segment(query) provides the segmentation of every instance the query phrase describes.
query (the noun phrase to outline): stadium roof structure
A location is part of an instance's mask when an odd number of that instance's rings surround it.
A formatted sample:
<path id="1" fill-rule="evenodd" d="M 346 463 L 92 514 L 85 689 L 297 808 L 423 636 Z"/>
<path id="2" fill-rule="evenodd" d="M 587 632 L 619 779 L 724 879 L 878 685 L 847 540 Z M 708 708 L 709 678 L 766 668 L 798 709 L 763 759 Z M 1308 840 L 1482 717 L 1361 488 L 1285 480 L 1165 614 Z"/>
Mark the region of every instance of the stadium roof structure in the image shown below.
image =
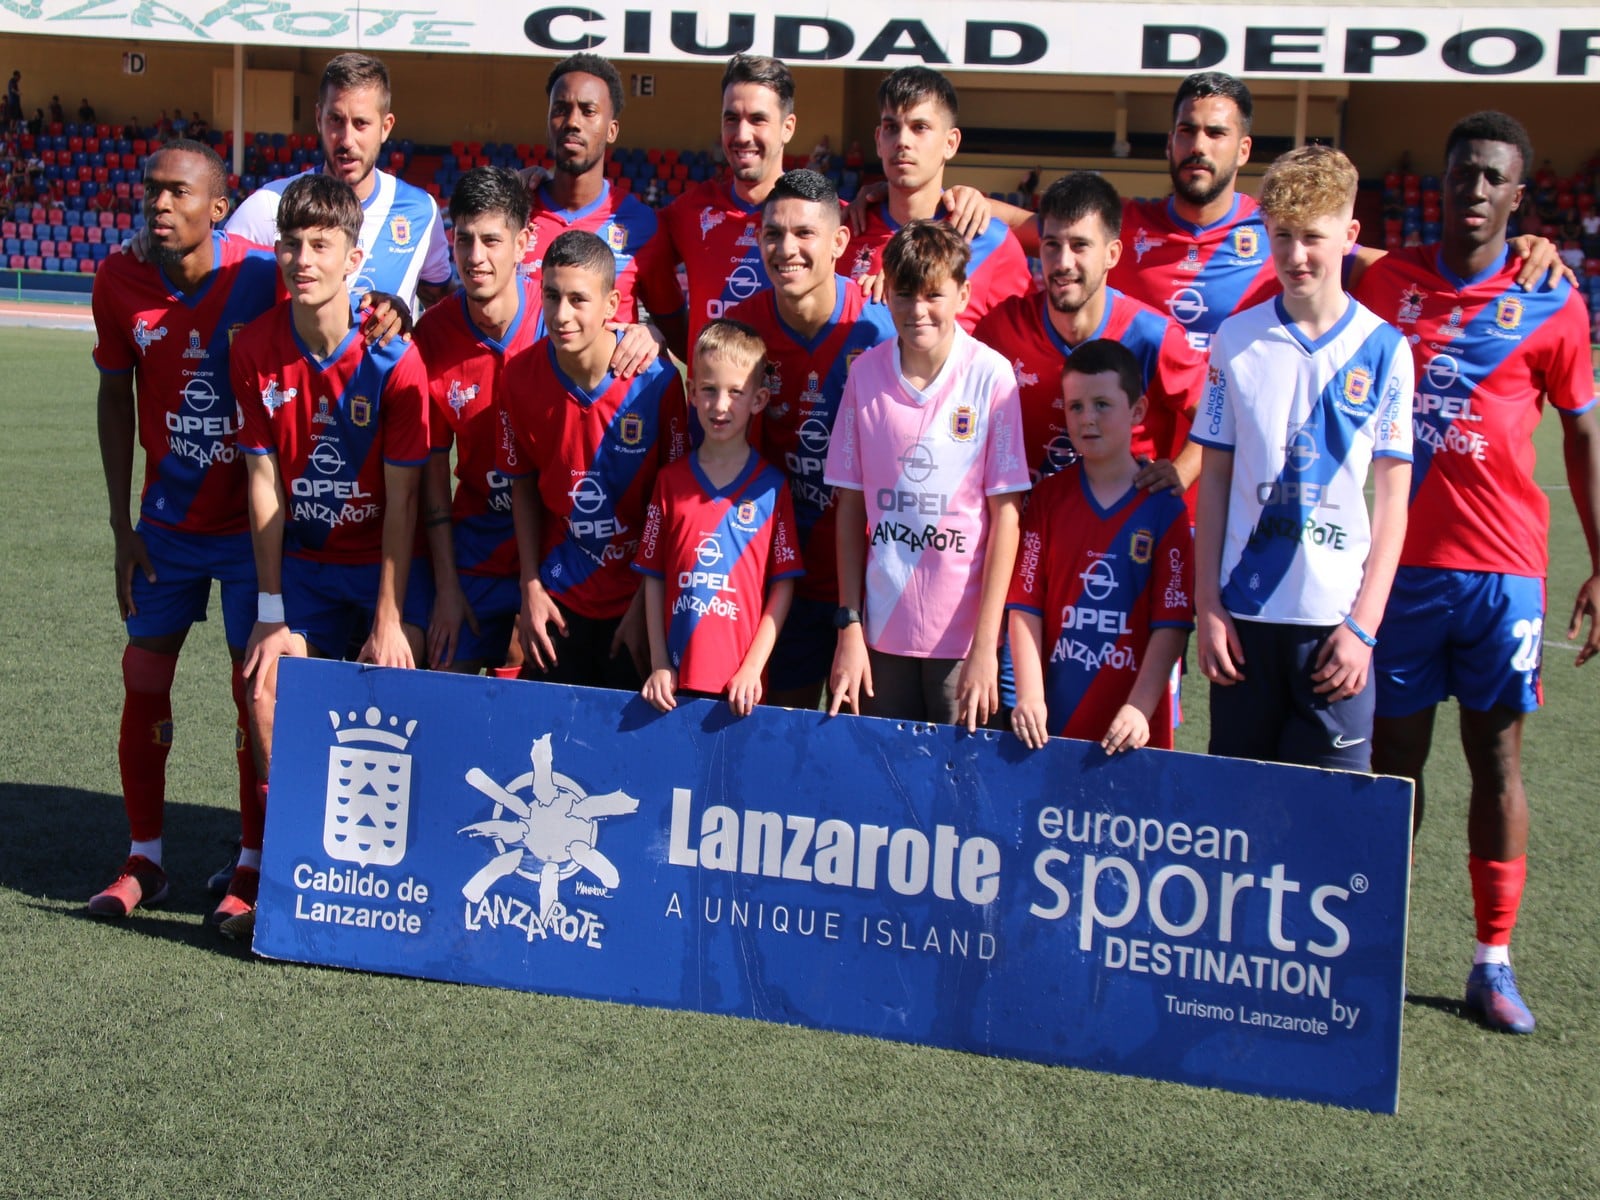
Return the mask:
<path id="1" fill-rule="evenodd" d="M 1173 77 L 1212 67 L 1251 78 L 1408 82 L 1579 82 L 1600 78 L 1600 22 L 1591 3 L 1556 3 L 1525 7 L 1471 0 L 1406 4 L 1328 4 L 1318 0 L 1230 1 L 1203 5 L 1100 3 L 1083 0 L 1014 0 L 984 9 L 965 0 L 922 0 L 912 12 L 891 0 L 791 0 L 703 12 L 681 0 L 584 0 L 584 4 L 463 0 L 424 0 L 404 6 L 325 0 L 5 0 L 0 5 L 0 33 L 147 41 L 211 42 L 221 46 L 285 46 L 303 49 L 553 56 L 589 49 L 621 61 L 716 62 L 740 51 L 775 55 L 794 65 L 832 65 L 880 70 L 919 63 L 947 69 L 1070 76 Z"/>

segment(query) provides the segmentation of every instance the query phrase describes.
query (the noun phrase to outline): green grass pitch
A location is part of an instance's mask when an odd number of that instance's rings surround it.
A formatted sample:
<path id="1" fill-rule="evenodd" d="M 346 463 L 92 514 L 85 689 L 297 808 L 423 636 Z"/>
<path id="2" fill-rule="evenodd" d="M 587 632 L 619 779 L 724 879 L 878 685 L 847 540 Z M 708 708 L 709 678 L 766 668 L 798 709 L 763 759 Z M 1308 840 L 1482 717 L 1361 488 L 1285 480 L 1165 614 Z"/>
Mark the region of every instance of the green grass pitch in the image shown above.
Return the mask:
<path id="1" fill-rule="evenodd" d="M 1600 939 L 1595 764 L 1600 663 L 1574 672 L 1570 648 L 1546 646 L 1547 709 L 1529 723 L 1526 753 L 1534 816 L 1530 884 L 1516 946 L 1520 980 L 1541 1025 L 1529 1039 L 1490 1034 L 1458 1012 L 1472 936 L 1464 844 L 1464 776 L 1451 713 L 1441 714 L 1427 819 L 1416 855 L 1399 1116 L 1382 1117 L 735 1020 L 253 961 L 206 931 L 204 882 L 235 830 L 230 706 L 219 617 L 196 629 L 178 676 L 165 860 L 176 881 L 169 906 L 119 925 L 79 915 L 127 850 L 115 762 L 121 644 L 94 427 L 95 376 L 86 335 L 6 329 L 0 338 L 0 449 L 5 495 L 0 532 L 0 1190 L 0 1196 L 639 1196 L 750 1197 L 897 1196 L 1580 1197 L 1600 1195 Z M 1555 417 L 1541 427 L 1540 481 L 1555 488 L 1550 641 L 1559 640 L 1585 560 L 1561 465 Z M 1192 687 L 1183 748 L 1204 748 L 1202 688 Z"/>

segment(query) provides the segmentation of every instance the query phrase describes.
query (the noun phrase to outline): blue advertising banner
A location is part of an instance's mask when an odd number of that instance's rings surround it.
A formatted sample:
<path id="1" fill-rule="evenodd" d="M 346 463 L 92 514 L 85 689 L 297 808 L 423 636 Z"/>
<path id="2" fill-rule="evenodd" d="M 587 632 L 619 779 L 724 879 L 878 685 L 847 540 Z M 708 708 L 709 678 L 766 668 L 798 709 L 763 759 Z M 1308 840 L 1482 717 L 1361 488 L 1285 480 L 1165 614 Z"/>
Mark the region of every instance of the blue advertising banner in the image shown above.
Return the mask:
<path id="1" fill-rule="evenodd" d="M 255 950 L 265 956 L 351 968 L 729 1015 L 1385 1112 L 1396 1110 L 1410 849 L 1411 785 L 1404 781 L 1149 751 L 1109 759 L 1093 744 L 1059 740 L 1031 753 L 1012 735 L 768 708 L 737 720 L 724 704 L 692 700 L 666 716 L 624 693 L 287 659 L 281 669 L 272 784 Z"/>

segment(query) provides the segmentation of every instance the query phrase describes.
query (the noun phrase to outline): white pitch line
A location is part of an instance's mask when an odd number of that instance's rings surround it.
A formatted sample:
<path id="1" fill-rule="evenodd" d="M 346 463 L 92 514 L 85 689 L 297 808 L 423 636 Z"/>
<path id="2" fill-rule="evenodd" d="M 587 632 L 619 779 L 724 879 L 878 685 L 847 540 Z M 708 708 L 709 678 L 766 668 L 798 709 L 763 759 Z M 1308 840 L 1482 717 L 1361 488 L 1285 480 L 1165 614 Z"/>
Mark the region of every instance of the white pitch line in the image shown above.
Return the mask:
<path id="1" fill-rule="evenodd" d="M 1562 650 L 1575 653 L 1579 648 L 1579 644 L 1575 643 L 1552 641 L 1545 638 L 1542 642 L 1544 647 Z"/>

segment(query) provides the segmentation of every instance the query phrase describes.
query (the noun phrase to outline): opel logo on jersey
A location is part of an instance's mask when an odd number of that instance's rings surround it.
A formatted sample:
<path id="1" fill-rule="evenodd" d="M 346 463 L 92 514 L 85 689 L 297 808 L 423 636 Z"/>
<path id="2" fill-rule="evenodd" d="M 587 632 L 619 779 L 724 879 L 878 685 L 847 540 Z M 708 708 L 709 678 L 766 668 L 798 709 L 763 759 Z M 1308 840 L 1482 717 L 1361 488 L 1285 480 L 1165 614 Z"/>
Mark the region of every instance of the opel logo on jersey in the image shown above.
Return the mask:
<path id="1" fill-rule="evenodd" d="M 1084 594 L 1091 600 L 1097 602 L 1103 601 L 1115 591 L 1119 585 L 1112 568 L 1108 562 L 1102 559 L 1094 559 L 1078 577 L 1082 581 Z"/>
<path id="2" fill-rule="evenodd" d="M 591 515 L 599 511 L 605 501 L 605 493 L 599 481 L 592 476 L 584 475 L 577 479 L 568 494 L 575 510 L 584 515 Z"/>
<path id="3" fill-rule="evenodd" d="M 1450 354 L 1440 354 L 1433 357 L 1427 364 L 1424 370 L 1425 379 L 1430 388 L 1441 393 L 1455 385 L 1459 377 L 1459 362 Z"/>
<path id="4" fill-rule="evenodd" d="M 907 449 L 899 459 L 904 477 L 911 482 L 920 484 L 929 479 L 936 469 L 936 463 L 930 450 L 926 444 L 920 441 Z"/>
<path id="5" fill-rule="evenodd" d="M 763 281 L 750 263 L 742 263 L 728 276 L 726 288 L 728 294 L 738 300 L 747 299 L 763 288 Z"/>
<path id="6" fill-rule="evenodd" d="M 695 550 L 696 560 L 702 568 L 709 568 L 714 566 L 722 560 L 723 554 L 718 540 L 714 534 L 704 535 Z"/>
<path id="7" fill-rule="evenodd" d="M 1208 311 L 1203 296 L 1197 289 L 1187 287 L 1176 290 L 1165 304 L 1173 318 L 1185 326 L 1190 325 L 1197 321 Z"/>
<path id="8" fill-rule="evenodd" d="M 1320 454 L 1314 437 L 1306 429 L 1299 429 L 1292 434 L 1285 449 L 1287 462 L 1298 472 L 1305 472 L 1318 461 Z"/>
<path id="9" fill-rule="evenodd" d="M 308 461 L 324 475 L 336 475 L 345 468 L 346 463 L 336 444 L 330 441 L 322 441 L 317 444 L 309 456 Z"/>
<path id="10" fill-rule="evenodd" d="M 206 413 L 218 399 L 218 394 L 208 381 L 196 378 L 189 381 L 185 384 L 182 394 L 187 405 L 195 413 Z"/>
<path id="11" fill-rule="evenodd" d="M 827 451 L 830 441 L 830 429 L 826 422 L 816 417 L 809 417 L 802 421 L 797 431 L 798 440 L 802 449 L 811 454 L 820 455 Z"/>

